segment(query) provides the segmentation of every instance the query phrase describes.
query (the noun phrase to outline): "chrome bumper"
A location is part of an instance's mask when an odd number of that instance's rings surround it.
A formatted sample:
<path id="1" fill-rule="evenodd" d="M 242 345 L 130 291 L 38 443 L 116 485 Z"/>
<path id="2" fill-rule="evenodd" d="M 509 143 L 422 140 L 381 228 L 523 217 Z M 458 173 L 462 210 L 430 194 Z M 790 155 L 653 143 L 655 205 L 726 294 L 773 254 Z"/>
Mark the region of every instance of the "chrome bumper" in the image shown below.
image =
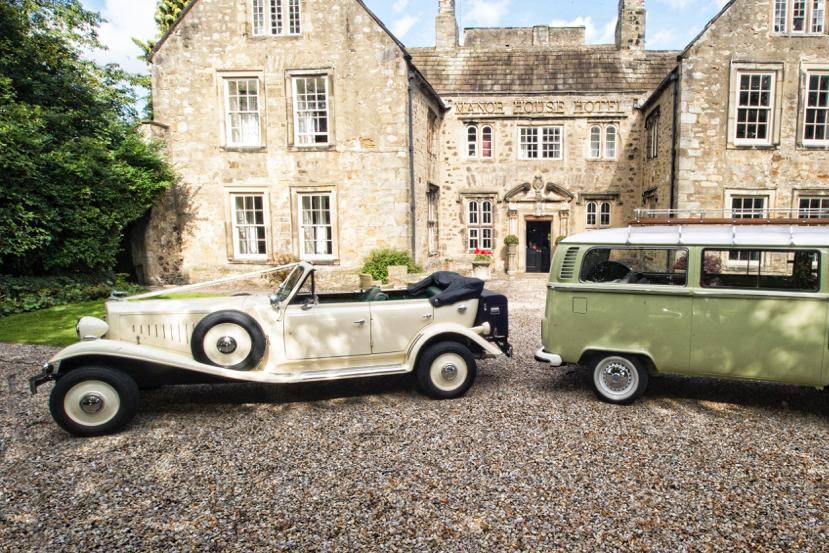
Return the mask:
<path id="1" fill-rule="evenodd" d="M 543 363 L 547 363 L 554 367 L 560 367 L 563 363 L 561 356 L 556 354 L 551 353 L 547 352 L 543 347 L 536 351 L 534 356 L 536 360 Z"/>

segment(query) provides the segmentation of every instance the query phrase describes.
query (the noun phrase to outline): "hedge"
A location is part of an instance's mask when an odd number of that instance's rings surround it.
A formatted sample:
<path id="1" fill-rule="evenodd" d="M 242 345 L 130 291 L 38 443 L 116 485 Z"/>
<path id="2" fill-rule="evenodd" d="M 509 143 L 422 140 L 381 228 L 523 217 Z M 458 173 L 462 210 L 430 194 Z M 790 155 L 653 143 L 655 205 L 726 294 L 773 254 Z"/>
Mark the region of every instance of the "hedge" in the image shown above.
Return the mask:
<path id="1" fill-rule="evenodd" d="M 0 275 L 0 316 L 28 312 L 71 303 L 108 298 L 114 290 L 136 293 L 143 288 L 127 282 L 123 275 L 98 274 L 96 275 L 61 275 L 45 277 L 25 277 Z"/>

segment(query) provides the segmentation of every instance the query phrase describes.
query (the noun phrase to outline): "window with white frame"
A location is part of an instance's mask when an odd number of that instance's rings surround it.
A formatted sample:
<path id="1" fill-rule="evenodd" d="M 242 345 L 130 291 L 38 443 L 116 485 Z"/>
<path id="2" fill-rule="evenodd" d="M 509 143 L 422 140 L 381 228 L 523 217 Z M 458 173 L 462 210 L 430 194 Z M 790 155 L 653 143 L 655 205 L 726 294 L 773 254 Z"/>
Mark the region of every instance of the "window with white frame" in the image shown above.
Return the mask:
<path id="1" fill-rule="evenodd" d="M 598 159 L 612 160 L 616 159 L 618 130 L 616 125 L 594 125 L 590 127 L 590 142 L 588 155 L 589 159 L 600 160 Z"/>
<path id="2" fill-rule="evenodd" d="M 547 127 L 519 127 L 519 159 L 523 160 L 542 159 L 548 159 L 559 160 L 563 159 L 563 127 L 559 126 L 551 126 Z"/>
<path id="3" fill-rule="evenodd" d="M 805 144 L 812 144 L 825 145 L 829 144 L 829 71 L 819 72 L 810 72 L 806 74 L 804 101 L 805 111 L 804 118 L 803 139 Z"/>
<path id="4" fill-rule="evenodd" d="M 606 227 L 611 225 L 611 217 L 612 207 L 610 202 L 606 201 L 591 201 L 586 204 L 586 223 L 587 227 Z"/>
<path id="5" fill-rule="evenodd" d="M 773 131 L 774 90 L 776 73 L 770 72 L 740 72 L 737 77 L 736 104 L 736 123 L 734 127 L 734 144 L 757 145 L 766 145 L 771 143 Z"/>
<path id="6" fill-rule="evenodd" d="M 255 78 L 240 78 L 238 79 L 225 79 L 226 113 L 226 141 L 228 146 L 237 147 L 259 147 L 261 143 L 259 103 L 259 80 Z"/>
<path id="7" fill-rule="evenodd" d="M 493 158 L 494 142 L 493 126 L 487 125 L 481 126 L 480 128 L 476 125 L 469 125 L 466 130 L 467 134 L 467 157 L 473 159 L 489 159 Z"/>
<path id="8" fill-rule="evenodd" d="M 287 35 L 298 35 L 300 31 L 300 0 L 252 0 L 253 34 L 257 36 L 272 35 L 282 36 Z"/>
<path id="9" fill-rule="evenodd" d="M 264 201 L 265 196 L 261 194 L 231 194 L 232 214 L 232 229 L 234 253 L 234 257 L 238 259 L 259 259 L 267 256 L 267 246 Z"/>
<path id="10" fill-rule="evenodd" d="M 470 253 L 476 250 L 492 250 L 494 246 L 493 237 L 493 202 L 488 199 L 472 199 L 467 201 L 467 248 Z"/>
<path id="11" fill-rule="evenodd" d="M 326 75 L 293 76 L 294 132 L 295 145 L 302 147 L 324 146 L 329 144 L 330 140 L 329 125 L 328 80 Z"/>
<path id="12" fill-rule="evenodd" d="M 829 196 L 800 196 L 798 203 L 798 217 L 802 219 L 829 219 Z"/>
<path id="13" fill-rule="evenodd" d="M 427 193 L 427 215 L 428 251 L 429 255 L 434 255 L 438 253 L 438 210 L 439 188 L 430 184 Z"/>
<path id="14" fill-rule="evenodd" d="M 768 217 L 767 204 L 768 196 L 749 195 L 745 196 L 733 195 L 731 198 L 731 217 L 737 219 L 760 219 Z M 734 250 L 730 252 L 730 261 L 747 263 L 759 261 L 759 256 L 757 252 L 741 250 Z"/>
<path id="15" fill-rule="evenodd" d="M 332 259 L 334 255 L 334 231 L 331 193 L 324 192 L 322 193 L 303 193 L 298 195 L 300 258 L 308 260 Z"/>
<path id="16" fill-rule="evenodd" d="M 646 141 L 646 153 L 647 159 L 655 159 L 658 157 L 659 141 L 659 132 L 660 110 L 658 109 L 647 116 L 646 123 L 645 122 L 647 140 Z"/>
<path id="17" fill-rule="evenodd" d="M 825 32 L 825 0 L 773 0 L 773 29 L 775 33 L 783 34 L 787 33 L 798 34 L 820 34 Z"/>

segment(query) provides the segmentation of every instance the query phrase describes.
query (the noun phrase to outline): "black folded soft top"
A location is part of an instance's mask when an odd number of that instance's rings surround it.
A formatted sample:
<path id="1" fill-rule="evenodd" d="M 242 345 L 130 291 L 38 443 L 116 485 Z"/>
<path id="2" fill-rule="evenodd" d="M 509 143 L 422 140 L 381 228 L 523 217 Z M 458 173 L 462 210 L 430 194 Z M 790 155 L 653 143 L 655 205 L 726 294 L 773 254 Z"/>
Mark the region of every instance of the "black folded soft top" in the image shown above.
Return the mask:
<path id="1" fill-rule="evenodd" d="M 461 301 L 481 298 L 480 297 L 484 289 L 484 281 L 474 278 L 465 277 L 457 273 L 444 271 L 434 273 L 425 279 L 408 287 L 408 292 L 412 295 L 417 295 L 434 286 L 443 290 L 428 301 L 435 307 L 450 305 Z"/>

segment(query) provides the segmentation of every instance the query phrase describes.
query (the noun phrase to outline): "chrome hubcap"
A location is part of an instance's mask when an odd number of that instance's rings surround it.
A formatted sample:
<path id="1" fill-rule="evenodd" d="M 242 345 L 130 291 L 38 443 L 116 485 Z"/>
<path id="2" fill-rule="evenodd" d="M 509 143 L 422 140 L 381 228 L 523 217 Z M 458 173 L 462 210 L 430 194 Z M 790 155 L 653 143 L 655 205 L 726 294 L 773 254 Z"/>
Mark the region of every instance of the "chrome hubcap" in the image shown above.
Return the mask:
<path id="1" fill-rule="evenodd" d="M 237 347 L 237 343 L 235 339 L 228 336 L 224 336 L 218 340 L 217 345 L 217 350 L 223 354 L 227 355 L 232 353 L 236 351 Z"/>
<path id="2" fill-rule="evenodd" d="M 604 369 L 602 377 L 604 383 L 607 388 L 612 391 L 618 393 L 626 391 L 632 385 L 633 377 L 631 370 L 621 363 L 609 363 Z"/>
<path id="3" fill-rule="evenodd" d="M 458 375 L 458 367 L 452 363 L 448 363 L 442 367 L 441 372 L 442 377 L 447 381 L 453 381 Z"/>
<path id="4" fill-rule="evenodd" d="M 90 393 L 83 395 L 79 402 L 79 406 L 84 413 L 93 414 L 100 412 L 105 407 L 105 401 L 102 395 L 95 393 Z"/>

